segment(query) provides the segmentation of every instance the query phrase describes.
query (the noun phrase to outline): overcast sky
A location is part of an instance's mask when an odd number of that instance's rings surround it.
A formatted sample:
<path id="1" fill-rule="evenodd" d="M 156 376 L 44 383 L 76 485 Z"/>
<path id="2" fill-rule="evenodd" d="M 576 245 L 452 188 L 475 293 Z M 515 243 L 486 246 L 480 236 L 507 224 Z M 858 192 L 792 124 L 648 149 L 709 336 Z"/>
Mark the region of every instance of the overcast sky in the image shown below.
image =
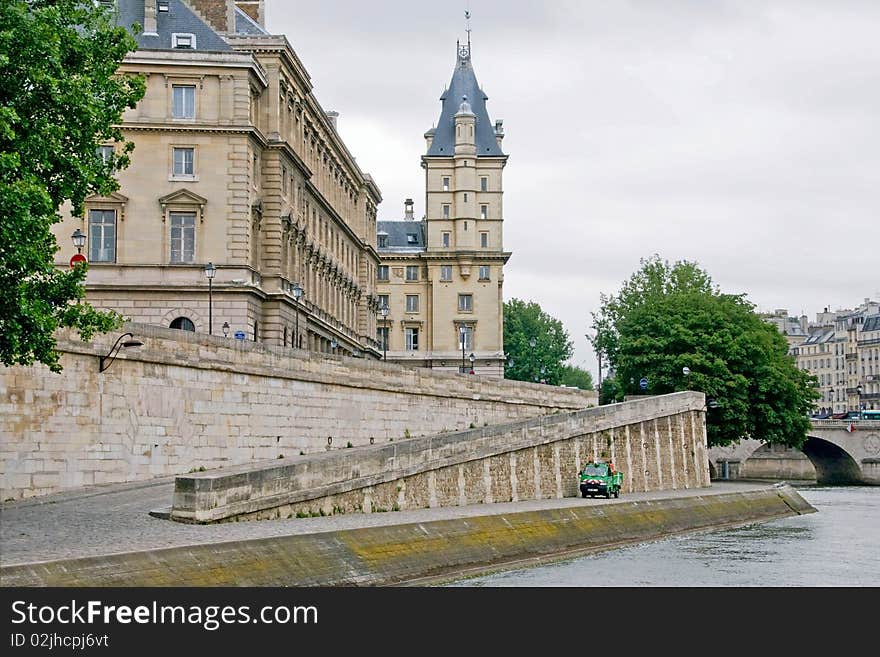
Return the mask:
<path id="1" fill-rule="evenodd" d="M 602 293 L 613 294 L 651 253 L 669 260 L 695 260 L 727 293 L 745 293 L 761 312 L 781 308 L 812 319 L 825 308 L 851 308 L 880 294 L 880 4 L 871 0 L 714 1 L 710 0 L 579 0 L 531 2 L 476 0 L 441 3 L 346 0 L 267 0 L 267 29 L 286 35 L 312 77 L 315 95 L 324 109 L 340 111 L 339 131 L 363 170 L 373 176 L 384 194 L 379 219 L 402 219 L 404 198 L 414 198 L 417 218 L 424 214 L 423 134 L 440 118 L 440 96 L 454 72 L 456 39 L 466 40 L 464 12 L 470 8 L 474 69 L 488 100 L 489 118 L 505 120 L 504 151 L 510 156 L 504 179 L 505 248 L 514 254 L 505 268 L 504 297 L 532 300 L 563 323 L 576 345 L 573 362 L 597 374 L 596 359 L 585 337 Z"/>

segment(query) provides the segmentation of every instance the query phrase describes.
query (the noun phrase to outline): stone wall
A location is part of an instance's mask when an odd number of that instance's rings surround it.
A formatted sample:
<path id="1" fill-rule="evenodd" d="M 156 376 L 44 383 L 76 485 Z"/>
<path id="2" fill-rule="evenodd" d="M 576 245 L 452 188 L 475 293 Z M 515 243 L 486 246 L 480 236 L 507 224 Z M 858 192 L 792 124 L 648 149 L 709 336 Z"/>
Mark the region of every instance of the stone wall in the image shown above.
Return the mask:
<path id="1" fill-rule="evenodd" d="M 209 522 L 234 519 L 269 519 L 307 515 L 383 511 L 579 496 L 577 474 L 587 460 L 611 460 L 624 475 L 623 493 L 696 488 L 710 486 L 704 417 L 704 397 L 701 393 L 684 392 L 471 430 L 361 447 L 348 450 L 177 477 L 171 518 L 188 522 Z"/>
<path id="2" fill-rule="evenodd" d="M 58 337 L 63 374 L 52 374 L 45 366 L 0 368 L 0 486 L 2 499 L 21 498 L 89 485 L 134 481 L 271 459 L 345 449 L 348 444 L 355 446 L 496 424 L 597 405 L 595 392 L 407 368 L 364 359 L 342 357 L 130 323 L 120 331 L 132 331 L 145 345 L 123 350 L 106 371 L 99 373 L 99 358 L 108 353 L 119 333 L 98 336 L 88 345 L 65 333 Z"/>

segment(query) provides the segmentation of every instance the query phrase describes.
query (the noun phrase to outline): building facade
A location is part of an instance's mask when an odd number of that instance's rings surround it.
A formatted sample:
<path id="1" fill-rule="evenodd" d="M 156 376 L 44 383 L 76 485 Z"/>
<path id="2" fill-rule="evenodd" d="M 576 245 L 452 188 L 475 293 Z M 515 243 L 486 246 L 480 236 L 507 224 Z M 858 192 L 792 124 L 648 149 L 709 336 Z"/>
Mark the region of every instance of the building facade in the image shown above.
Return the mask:
<path id="1" fill-rule="evenodd" d="M 451 83 L 441 97 L 442 109 L 437 126 L 426 133 L 427 150 L 421 161 L 426 181 L 424 218 L 416 221 L 411 200 L 407 199 L 402 221 L 379 221 L 377 239 L 380 259 L 378 283 L 379 304 L 388 308 L 387 316 L 380 316 L 378 339 L 387 360 L 422 367 L 503 378 L 505 358 L 503 348 L 503 268 L 511 254 L 503 249 L 503 171 L 509 157 L 502 152 L 503 121 L 490 122 L 486 104 L 488 98 L 480 88 L 473 70 L 470 44 L 457 46 L 457 60 Z"/>
<path id="2" fill-rule="evenodd" d="M 376 337 L 378 301 L 375 286 L 379 258 L 376 249 L 376 213 L 382 194 L 369 175 L 362 172 L 336 131 L 337 113 L 325 111 L 315 98 L 308 73 L 285 37 L 266 32 L 263 0 L 118 0 L 113 6 L 118 24 L 128 28 L 139 23 L 138 49 L 125 58 L 120 73 L 146 77 L 146 95 L 135 108 L 124 113 L 122 129 L 126 139 L 135 143 L 130 166 L 117 174 L 121 187 L 113 196 L 88 198 L 82 216 L 67 215 L 53 228 L 60 246 L 57 265 L 67 267 L 72 233 L 78 228 L 87 238 L 85 253 L 90 263 L 86 284 L 87 301 L 98 308 L 115 310 L 134 321 L 314 350 L 380 358 Z M 106 144 L 98 150 L 106 158 L 120 145 Z M 206 275 L 208 262 L 217 269 L 212 280 Z"/>
<path id="3" fill-rule="evenodd" d="M 817 378 L 817 389 L 822 396 L 816 403 L 816 411 L 820 414 L 842 413 L 864 409 L 880 409 L 880 303 L 867 298 L 855 309 L 831 311 L 827 308 L 817 314 L 815 322 L 807 324 L 806 317 L 787 318 L 784 309 L 764 318 L 782 330 L 790 344 L 790 351 L 800 369 L 810 372 Z M 801 340 L 797 339 L 803 332 L 807 333 Z"/>

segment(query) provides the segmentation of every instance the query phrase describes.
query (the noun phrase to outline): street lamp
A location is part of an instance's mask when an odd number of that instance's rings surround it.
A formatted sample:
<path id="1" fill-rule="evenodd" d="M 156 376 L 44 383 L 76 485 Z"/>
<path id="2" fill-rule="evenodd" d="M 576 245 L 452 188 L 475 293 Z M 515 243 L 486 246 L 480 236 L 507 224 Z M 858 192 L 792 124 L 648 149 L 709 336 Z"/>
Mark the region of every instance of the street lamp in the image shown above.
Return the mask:
<path id="1" fill-rule="evenodd" d="M 338 346 L 338 342 L 335 338 L 331 338 L 330 345 L 331 349 L 331 353 L 335 354 Z"/>
<path id="2" fill-rule="evenodd" d="M 383 329 L 383 360 L 387 361 L 387 349 L 388 335 L 387 318 L 389 311 L 387 305 L 383 303 L 382 307 L 380 309 L 380 313 L 382 317 Z"/>
<path id="3" fill-rule="evenodd" d="M 830 390 L 829 388 L 829 393 L 830 409 L 829 414 L 833 414 L 834 412 L 834 390 L 832 387 Z"/>
<path id="4" fill-rule="evenodd" d="M 474 367 L 475 360 L 475 356 L 472 352 L 468 357 L 471 365 L 470 374 L 475 374 Z"/>
<path id="5" fill-rule="evenodd" d="M 292 294 L 297 306 L 296 311 L 295 334 L 295 347 L 300 349 L 300 343 L 298 330 L 299 308 L 299 302 L 304 293 L 303 289 L 298 282 L 293 283 Z"/>
<path id="6" fill-rule="evenodd" d="M 461 373 L 465 373 L 466 369 L 465 362 L 465 340 L 467 328 L 463 325 L 459 326 L 460 337 L 460 341 L 462 353 L 461 369 Z"/>
<path id="7" fill-rule="evenodd" d="M 228 322 L 224 322 L 222 328 L 224 336 L 228 338 L 228 335 L 230 330 L 230 326 Z"/>
<path id="8" fill-rule="evenodd" d="M 109 368 L 122 348 L 136 347 L 144 345 L 142 341 L 134 339 L 132 333 L 128 332 L 121 335 L 116 341 L 111 349 L 106 356 L 101 357 L 99 363 L 99 372 L 102 372 Z M 132 338 L 123 342 L 126 337 Z"/>
<path id="9" fill-rule="evenodd" d="M 860 411 L 864 410 L 864 408 L 861 401 L 862 394 L 862 390 L 863 390 L 861 385 L 858 385 L 856 389 L 857 390 L 858 400 L 858 410 Z"/>
<path id="10" fill-rule="evenodd" d="M 73 244 L 78 251 L 78 254 L 81 254 L 81 251 L 85 244 L 86 240 L 86 236 L 78 227 L 74 232 L 71 237 Z"/>
<path id="11" fill-rule="evenodd" d="M 212 281 L 216 274 L 217 269 L 211 261 L 204 267 L 204 271 L 209 283 L 209 335 L 212 335 Z"/>

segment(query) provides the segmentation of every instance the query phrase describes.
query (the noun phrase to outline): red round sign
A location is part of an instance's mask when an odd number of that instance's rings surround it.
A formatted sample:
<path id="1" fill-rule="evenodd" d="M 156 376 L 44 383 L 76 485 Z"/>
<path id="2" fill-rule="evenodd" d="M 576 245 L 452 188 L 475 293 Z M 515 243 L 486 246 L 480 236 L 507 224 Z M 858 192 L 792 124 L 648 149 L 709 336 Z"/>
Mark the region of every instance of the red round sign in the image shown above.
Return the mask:
<path id="1" fill-rule="evenodd" d="M 78 253 L 72 256 L 70 260 L 70 267 L 73 269 L 78 262 L 87 262 L 87 258 L 83 255 Z"/>

